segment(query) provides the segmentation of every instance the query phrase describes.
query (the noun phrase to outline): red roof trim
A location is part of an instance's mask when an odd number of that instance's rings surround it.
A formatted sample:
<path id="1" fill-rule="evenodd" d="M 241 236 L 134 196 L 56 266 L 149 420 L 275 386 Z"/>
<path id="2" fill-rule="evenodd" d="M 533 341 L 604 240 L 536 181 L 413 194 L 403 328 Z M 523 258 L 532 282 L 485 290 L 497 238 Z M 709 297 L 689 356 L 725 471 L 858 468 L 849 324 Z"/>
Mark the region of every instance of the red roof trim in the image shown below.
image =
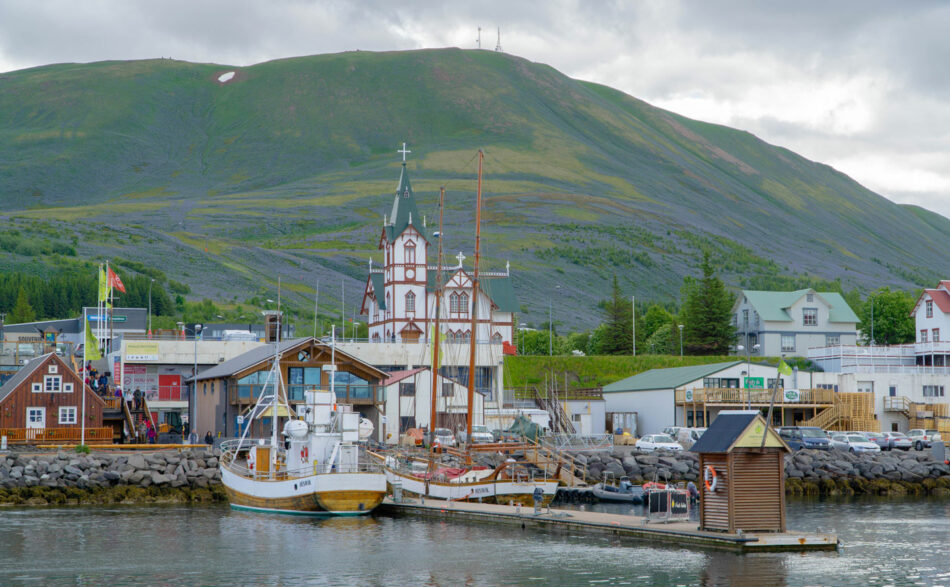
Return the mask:
<path id="1" fill-rule="evenodd" d="M 428 367 L 421 367 L 416 369 L 399 371 L 391 373 L 389 378 L 388 378 L 383 382 L 383 386 L 388 386 L 403 380 L 416 374 L 423 371 L 427 371 Z"/>

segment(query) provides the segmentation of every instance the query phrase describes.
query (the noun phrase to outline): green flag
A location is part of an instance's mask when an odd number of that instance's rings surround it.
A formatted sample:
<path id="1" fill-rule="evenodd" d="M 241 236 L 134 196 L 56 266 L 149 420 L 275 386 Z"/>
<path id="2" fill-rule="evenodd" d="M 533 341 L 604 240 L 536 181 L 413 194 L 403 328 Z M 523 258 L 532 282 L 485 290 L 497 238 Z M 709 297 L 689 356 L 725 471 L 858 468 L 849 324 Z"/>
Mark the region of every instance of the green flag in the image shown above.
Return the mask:
<path id="1" fill-rule="evenodd" d="M 784 359 L 782 359 L 777 369 L 779 374 L 786 375 L 791 375 L 792 371 L 791 367 L 785 363 Z"/>
<path id="2" fill-rule="evenodd" d="M 100 264 L 99 270 L 98 285 L 98 300 L 103 301 L 108 299 L 108 285 L 106 273 Z"/>
<path id="3" fill-rule="evenodd" d="M 88 320 L 85 320 L 85 358 L 90 361 L 99 360 L 102 358 L 99 348 L 97 340 L 93 334 Z"/>

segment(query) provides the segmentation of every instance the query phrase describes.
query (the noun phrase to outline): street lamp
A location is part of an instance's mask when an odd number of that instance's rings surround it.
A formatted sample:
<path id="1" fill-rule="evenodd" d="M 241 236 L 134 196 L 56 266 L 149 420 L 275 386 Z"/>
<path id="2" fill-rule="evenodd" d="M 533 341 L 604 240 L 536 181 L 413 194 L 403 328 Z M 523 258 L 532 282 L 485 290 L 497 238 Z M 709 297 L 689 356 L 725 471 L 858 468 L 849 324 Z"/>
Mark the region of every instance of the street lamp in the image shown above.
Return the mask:
<path id="1" fill-rule="evenodd" d="M 148 324 L 147 329 L 150 336 L 151 334 L 151 296 L 152 286 L 155 281 L 153 277 L 150 281 L 148 292 Z"/>
<path id="2" fill-rule="evenodd" d="M 678 325 L 680 336 L 680 352 L 681 358 L 683 355 L 683 330 L 684 326 L 685 325 L 682 324 Z"/>
<path id="3" fill-rule="evenodd" d="M 197 438 L 196 428 L 197 404 L 197 377 L 198 373 L 197 364 L 197 346 L 198 336 L 202 329 L 202 324 L 195 324 L 192 330 L 194 338 L 194 365 L 193 378 L 192 393 L 189 399 L 189 426 L 191 430 L 189 437 L 190 442 L 192 433 Z"/>
<path id="4" fill-rule="evenodd" d="M 549 295 L 549 356 L 553 356 L 553 312 L 552 299 Z M 560 290 L 561 286 L 556 284 L 555 291 Z"/>

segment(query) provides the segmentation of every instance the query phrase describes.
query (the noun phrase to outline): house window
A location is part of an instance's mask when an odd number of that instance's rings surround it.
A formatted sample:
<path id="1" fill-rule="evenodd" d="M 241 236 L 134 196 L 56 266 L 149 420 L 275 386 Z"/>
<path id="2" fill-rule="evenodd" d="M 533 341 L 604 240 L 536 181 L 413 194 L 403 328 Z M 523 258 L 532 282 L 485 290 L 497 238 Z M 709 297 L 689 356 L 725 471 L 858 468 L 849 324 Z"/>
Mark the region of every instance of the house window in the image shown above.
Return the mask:
<path id="1" fill-rule="evenodd" d="M 818 312 L 817 308 L 803 308 L 803 326 L 817 326 L 818 322 Z"/>
<path id="2" fill-rule="evenodd" d="M 934 342 L 938 342 L 940 341 L 939 328 L 935 328 L 933 329 L 932 330 L 932 341 Z"/>
<path id="3" fill-rule="evenodd" d="M 41 383 L 32 383 L 32 392 L 35 393 L 41 393 L 43 390 L 43 384 Z"/>
<path id="4" fill-rule="evenodd" d="M 923 385 L 923 397 L 944 397 L 944 386 L 940 385 Z"/>
<path id="5" fill-rule="evenodd" d="M 795 334 L 783 334 L 781 337 L 781 352 L 795 352 Z"/>
<path id="6" fill-rule="evenodd" d="M 826 335 L 826 346 L 840 346 L 840 335 Z"/>
<path id="7" fill-rule="evenodd" d="M 719 378 L 707 378 L 709 377 L 703 379 L 703 388 L 717 388 L 720 386 L 720 382 Z"/>
<path id="8" fill-rule="evenodd" d="M 62 391 L 64 392 L 62 393 L 72 393 L 73 391 L 73 384 L 71 383 L 64 383 L 62 387 L 63 387 Z"/>
<path id="9" fill-rule="evenodd" d="M 442 382 L 442 388 L 441 397 L 453 397 L 454 395 L 453 383 L 449 382 Z"/>
<path id="10" fill-rule="evenodd" d="M 50 364 L 48 367 L 48 373 L 54 374 L 58 373 L 58 366 L 55 364 Z"/>
<path id="11" fill-rule="evenodd" d="M 61 384 L 62 380 L 60 376 L 45 376 L 44 379 L 44 391 L 48 393 L 56 393 L 61 391 Z"/>
<path id="12" fill-rule="evenodd" d="M 416 248 L 415 243 L 411 241 L 405 246 L 406 264 L 415 264 L 416 260 Z"/>
<path id="13" fill-rule="evenodd" d="M 411 382 L 399 383 L 399 396 L 415 396 L 415 383 Z"/>
<path id="14" fill-rule="evenodd" d="M 933 318 L 933 301 L 931 300 L 926 300 L 925 304 L 926 310 L 926 318 Z"/>
<path id="15" fill-rule="evenodd" d="M 920 331 L 920 343 L 924 343 L 928 342 L 928 332 L 925 328 Z"/>
<path id="16" fill-rule="evenodd" d="M 814 294 L 810 293 L 806 295 L 806 300 L 809 304 L 810 303 L 814 302 Z"/>
<path id="17" fill-rule="evenodd" d="M 771 389 L 775 387 L 776 379 L 772 378 L 767 379 L 767 388 Z M 779 377 L 778 382 L 778 386 L 780 389 L 784 389 L 784 379 Z"/>
<path id="18" fill-rule="evenodd" d="M 410 291 L 405 296 L 405 306 L 406 312 L 415 312 L 415 294 Z"/>
<path id="19" fill-rule="evenodd" d="M 40 424 L 45 423 L 45 408 L 27 408 L 27 419 L 30 424 Z"/>
<path id="20" fill-rule="evenodd" d="M 73 424 L 77 424 L 77 411 L 76 407 L 59 407 L 59 419 L 58 421 L 60 425 Z"/>
<path id="21" fill-rule="evenodd" d="M 749 310 L 744 308 L 743 313 L 743 325 L 747 327 L 749 323 Z"/>

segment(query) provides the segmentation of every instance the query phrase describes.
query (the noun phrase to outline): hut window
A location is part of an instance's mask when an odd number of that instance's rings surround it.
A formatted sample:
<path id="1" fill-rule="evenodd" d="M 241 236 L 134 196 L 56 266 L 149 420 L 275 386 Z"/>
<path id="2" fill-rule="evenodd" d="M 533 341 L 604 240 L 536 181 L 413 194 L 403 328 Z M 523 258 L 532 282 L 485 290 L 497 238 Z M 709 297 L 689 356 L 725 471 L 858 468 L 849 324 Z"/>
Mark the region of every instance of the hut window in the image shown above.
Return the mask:
<path id="1" fill-rule="evenodd" d="M 45 392 L 50 393 L 56 393 L 61 391 L 61 386 L 62 380 L 60 376 L 45 376 L 44 379 L 44 386 Z"/>
<path id="2" fill-rule="evenodd" d="M 43 385 L 40 383 L 33 383 L 32 386 L 32 392 L 35 393 L 41 393 L 43 390 Z"/>
<path id="3" fill-rule="evenodd" d="M 73 384 L 71 383 L 64 383 L 63 386 L 63 393 L 72 393 L 73 391 Z"/>
<path id="4" fill-rule="evenodd" d="M 54 364 L 50 364 L 48 367 L 48 372 L 54 374 L 58 373 L 58 366 Z"/>
<path id="5" fill-rule="evenodd" d="M 59 424 L 63 425 L 66 424 L 76 424 L 77 420 L 77 411 L 76 407 L 70 407 L 59 407 Z"/>

